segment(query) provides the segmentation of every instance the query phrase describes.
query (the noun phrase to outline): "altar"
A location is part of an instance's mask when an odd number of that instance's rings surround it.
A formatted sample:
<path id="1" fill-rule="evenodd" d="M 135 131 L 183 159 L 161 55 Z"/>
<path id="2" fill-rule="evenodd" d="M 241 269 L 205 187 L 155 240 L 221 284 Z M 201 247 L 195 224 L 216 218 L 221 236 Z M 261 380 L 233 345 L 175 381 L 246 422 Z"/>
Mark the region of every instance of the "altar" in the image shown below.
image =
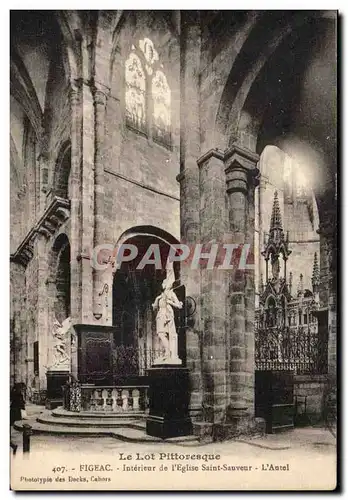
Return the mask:
<path id="1" fill-rule="evenodd" d="M 152 304 L 156 327 L 154 332 L 152 345 L 145 351 L 140 343 L 118 344 L 118 328 L 114 326 L 79 324 L 71 325 L 68 321 L 70 333 L 64 332 L 66 343 L 70 344 L 70 352 L 68 356 L 71 365 L 77 364 L 77 372 L 75 377 L 69 370 L 54 373 L 54 381 L 62 381 L 62 405 L 66 411 L 82 414 L 105 416 L 110 415 L 127 417 L 142 416 L 146 419 L 146 431 L 149 435 L 163 438 L 186 435 L 192 433 L 192 426 L 189 416 L 189 372 L 185 365 L 186 360 L 185 345 L 185 289 L 182 285 L 174 288 L 175 279 L 173 269 L 168 268 L 162 284 L 161 291 Z M 62 337 L 61 330 L 58 337 Z"/>

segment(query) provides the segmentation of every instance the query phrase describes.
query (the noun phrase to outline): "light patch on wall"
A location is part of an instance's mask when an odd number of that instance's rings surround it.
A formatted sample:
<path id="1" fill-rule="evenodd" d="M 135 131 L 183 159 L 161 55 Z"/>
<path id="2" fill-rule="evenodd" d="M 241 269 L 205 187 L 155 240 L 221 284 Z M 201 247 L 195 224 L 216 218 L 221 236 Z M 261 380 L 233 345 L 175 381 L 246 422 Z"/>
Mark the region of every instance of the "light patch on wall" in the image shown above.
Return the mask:
<path id="1" fill-rule="evenodd" d="M 293 163 L 294 172 L 293 173 L 297 186 L 302 186 L 303 188 L 317 190 L 315 189 L 323 185 L 322 173 L 325 171 L 324 166 L 323 159 L 318 151 L 315 150 L 310 144 L 300 140 L 300 139 L 295 136 L 288 136 L 279 146 L 284 151 L 294 160 Z"/>
<path id="2" fill-rule="evenodd" d="M 152 88 L 153 104 L 154 108 L 153 113 L 155 124 L 161 129 L 169 129 L 171 122 L 170 112 L 171 102 L 171 92 L 167 82 L 167 79 L 162 71 L 156 71 L 152 81 Z"/>
<path id="3" fill-rule="evenodd" d="M 126 91 L 125 95 L 127 120 L 129 121 L 131 125 L 141 130 L 145 128 L 146 114 L 146 105 L 145 88 L 146 90 L 145 76 L 140 59 L 135 53 L 131 53 L 126 63 L 125 80 L 126 78 Z"/>

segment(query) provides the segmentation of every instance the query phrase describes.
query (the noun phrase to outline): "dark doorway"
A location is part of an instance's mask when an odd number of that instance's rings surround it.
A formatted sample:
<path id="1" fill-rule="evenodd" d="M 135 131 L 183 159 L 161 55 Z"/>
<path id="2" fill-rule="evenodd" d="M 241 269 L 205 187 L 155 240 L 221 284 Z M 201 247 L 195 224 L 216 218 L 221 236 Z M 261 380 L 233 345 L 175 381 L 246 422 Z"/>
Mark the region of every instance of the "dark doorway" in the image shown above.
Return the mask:
<path id="1" fill-rule="evenodd" d="M 166 276 L 166 264 L 170 248 L 170 244 L 155 236 L 149 235 L 138 235 L 130 238 L 124 243 L 134 245 L 138 250 L 138 256 L 131 262 L 124 262 L 115 274 L 113 286 L 113 324 L 115 328 L 114 343 L 115 348 L 114 352 L 115 372 L 121 374 L 144 375 L 146 368 L 150 367 L 154 356 L 159 347 L 156 343 L 155 328 L 155 316 L 152 309 L 152 304 L 161 291 L 161 285 Z M 149 247 L 154 244 L 159 245 L 161 260 L 161 269 L 156 269 L 155 264 L 148 264 L 142 269 L 137 268 Z M 174 263 L 174 271 L 176 280 L 174 284 L 174 289 L 179 286 L 179 263 Z"/>

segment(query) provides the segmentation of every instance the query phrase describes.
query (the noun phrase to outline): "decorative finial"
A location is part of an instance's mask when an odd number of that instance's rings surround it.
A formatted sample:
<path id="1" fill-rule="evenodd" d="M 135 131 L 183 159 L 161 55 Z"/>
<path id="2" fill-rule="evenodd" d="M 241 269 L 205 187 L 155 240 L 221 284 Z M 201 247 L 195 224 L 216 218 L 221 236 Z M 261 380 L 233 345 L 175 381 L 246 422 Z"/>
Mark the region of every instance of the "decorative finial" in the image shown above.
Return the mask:
<path id="1" fill-rule="evenodd" d="M 316 291 L 320 281 L 320 273 L 317 255 L 317 252 L 315 252 L 314 257 L 313 269 L 312 276 L 312 284 L 313 292 L 315 292 Z"/>
<path id="2" fill-rule="evenodd" d="M 282 224 L 280 207 L 278 197 L 278 193 L 279 192 L 275 191 L 274 196 L 271 219 L 270 228 L 270 232 L 271 234 L 274 230 L 278 230 L 283 231 Z"/>
<path id="3" fill-rule="evenodd" d="M 299 281 L 298 290 L 298 295 L 303 295 L 303 274 L 301 273 L 299 279 L 300 277 Z"/>

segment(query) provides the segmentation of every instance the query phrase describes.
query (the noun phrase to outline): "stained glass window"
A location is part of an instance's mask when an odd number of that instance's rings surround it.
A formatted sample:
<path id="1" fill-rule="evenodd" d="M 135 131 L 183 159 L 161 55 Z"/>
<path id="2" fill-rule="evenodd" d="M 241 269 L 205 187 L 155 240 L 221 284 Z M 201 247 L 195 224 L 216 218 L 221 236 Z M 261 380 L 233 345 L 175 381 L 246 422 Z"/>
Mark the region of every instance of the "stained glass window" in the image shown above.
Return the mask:
<path id="1" fill-rule="evenodd" d="M 146 61 L 146 69 L 149 75 L 153 75 L 153 66 L 155 62 L 159 60 L 158 54 L 154 47 L 153 43 L 150 39 L 146 38 L 145 38 L 139 42 L 139 46 L 143 53 Z"/>
<path id="2" fill-rule="evenodd" d="M 153 139 L 165 144 L 170 144 L 171 116 L 171 93 L 166 77 L 162 71 L 156 71 L 152 81 L 153 116 Z"/>
<path id="3" fill-rule="evenodd" d="M 126 87 L 125 103 L 126 105 L 126 122 L 133 128 L 147 134 L 155 141 L 167 147 L 171 145 L 171 92 L 165 74 L 161 69 L 163 66 L 159 60 L 159 56 L 151 40 L 147 38 L 140 40 L 138 50 L 133 44 L 131 53 L 126 63 L 125 73 Z"/>
<path id="4" fill-rule="evenodd" d="M 126 62 L 126 68 L 125 72 L 126 86 L 125 102 L 126 106 L 126 117 L 127 123 L 136 129 L 145 132 L 146 130 L 146 83 L 145 74 L 139 57 L 133 52 L 132 52 Z"/>

